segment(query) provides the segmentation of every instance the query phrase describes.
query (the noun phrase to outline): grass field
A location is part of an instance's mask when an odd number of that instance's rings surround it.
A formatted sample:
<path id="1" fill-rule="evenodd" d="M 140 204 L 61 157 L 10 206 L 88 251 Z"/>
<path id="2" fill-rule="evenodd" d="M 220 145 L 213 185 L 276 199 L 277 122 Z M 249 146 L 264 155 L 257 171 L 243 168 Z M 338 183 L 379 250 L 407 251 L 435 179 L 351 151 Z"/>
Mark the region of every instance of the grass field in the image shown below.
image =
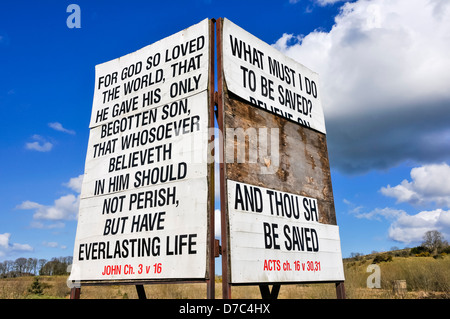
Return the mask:
<path id="1" fill-rule="evenodd" d="M 434 299 L 441 298 L 450 299 L 450 255 L 441 258 L 423 257 L 394 257 L 392 261 L 379 263 L 381 288 L 367 289 L 367 279 L 371 272 L 367 272 L 367 268 L 372 262 L 373 258 L 369 256 L 344 261 L 346 297 L 350 299 L 391 299 L 398 298 L 419 299 L 430 298 Z M 67 276 L 40 276 L 39 281 L 44 292 L 40 295 L 28 292 L 35 277 L 29 277 L 7 278 L 0 279 L 0 299 L 47 298 L 69 298 L 70 289 L 66 285 Z M 147 298 L 164 299 L 199 299 L 206 298 L 206 284 L 176 284 L 158 285 L 145 285 Z M 300 285 L 285 285 L 281 287 L 279 298 L 288 299 L 317 299 L 336 298 L 336 294 L 334 284 L 302 284 Z M 81 299 L 98 299 L 102 298 L 111 299 L 136 299 L 137 295 L 135 287 L 131 285 L 111 285 L 109 286 L 82 286 L 81 293 Z M 260 299 L 261 295 L 257 286 L 232 286 L 232 298 Z M 394 280 L 406 280 L 407 290 L 405 294 L 396 294 L 393 290 L 393 284 Z M 216 298 L 221 299 L 221 282 L 217 277 L 216 284 Z"/>

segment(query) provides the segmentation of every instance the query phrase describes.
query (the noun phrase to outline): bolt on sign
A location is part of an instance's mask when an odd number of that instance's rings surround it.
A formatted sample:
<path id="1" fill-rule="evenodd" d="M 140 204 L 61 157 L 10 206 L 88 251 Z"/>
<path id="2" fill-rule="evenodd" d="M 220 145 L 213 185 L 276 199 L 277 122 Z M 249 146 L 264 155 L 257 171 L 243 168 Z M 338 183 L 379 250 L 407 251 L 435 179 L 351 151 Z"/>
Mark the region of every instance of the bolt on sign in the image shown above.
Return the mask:
<path id="1" fill-rule="evenodd" d="M 226 19 L 223 19 L 222 35 L 223 75 L 222 92 L 224 141 L 225 147 L 224 181 L 225 194 L 224 203 L 226 214 L 226 227 L 224 236 L 228 242 L 227 256 L 228 280 L 231 284 L 285 283 L 306 282 L 335 282 L 344 280 L 339 231 L 336 220 L 327 148 L 325 124 L 321 101 L 318 75 L 299 63 L 294 61 Z"/>
<path id="2" fill-rule="evenodd" d="M 78 223 L 74 251 L 74 263 L 69 281 L 120 281 L 172 279 L 177 280 L 208 278 L 208 224 L 210 193 L 208 147 L 210 72 L 210 48 L 209 19 L 205 20 L 182 31 L 120 58 L 96 66 L 94 95 L 90 125 L 90 131 L 80 203 Z"/>

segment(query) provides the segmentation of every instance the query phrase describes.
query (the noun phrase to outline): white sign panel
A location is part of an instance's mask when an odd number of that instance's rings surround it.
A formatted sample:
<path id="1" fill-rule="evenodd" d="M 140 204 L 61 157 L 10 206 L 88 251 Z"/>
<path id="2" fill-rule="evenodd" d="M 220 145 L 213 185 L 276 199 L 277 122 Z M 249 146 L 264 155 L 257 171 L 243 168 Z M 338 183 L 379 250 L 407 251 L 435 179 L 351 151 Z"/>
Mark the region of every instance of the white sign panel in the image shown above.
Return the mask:
<path id="1" fill-rule="evenodd" d="M 301 64 L 287 57 L 272 47 L 226 19 L 224 19 L 223 28 L 223 68 L 228 90 L 232 92 L 251 103 L 263 109 L 326 134 L 324 116 L 320 96 L 318 74 L 310 70 Z"/>
<path id="2" fill-rule="evenodd" d="M 115 280 L 204 278 L 206 273 L 207 221 L 207 182 L 204 177 L 183 181 L 148 187 L 135 191 L 127 191 L 111 195 L 92 197 L 81 200 L 80 205 L 77 236 L 74 252 L 74 265 L 72 269 L 70 280 Z"/>
<path id="3" fill-rule="evenodd" d="M 209 52 L 208 19 L 205 19 L 200 23 L 134 52 L 114 60 L 96 66 L 96 75 L 94 95 L 90 128 L 124 115 L 129 116 L 140 110 L 150 108 L 175 101 L 207 89 L 208 80 Z"/>
<path id="4" fill-rule="evenodd" d="M 343 281 L 344 276 L 338 226 L 319 223 L 319 213 L 316 199 L 233 181 L 227 180 L 230 239 L 231 277 L 231 283 L 296 282 Z"/>
<path id="5" fill-rule="evenodd" d="M 198 24 L 135 52 L 96 67 L 96 80 L 88 146 L 81 196 L 77 231 L 74 252 L 74 262 L 69 280 L 77 281 L 96 280 L 114 280 L 205 279 L 207 274 L 208 195 L 208 99 L 207 88 L 209 72 L 209 23 L 207 19 Z"/>
<path id="6" fill-rule="evenodd" d="M 198 94 L 154 108 L 149 109 L 102 124 L 91 129 L 81 198 L 121 191 L 127 189 L 136 188 L 181 180 L 206 176 L 207 172 L 206 162 L 208 137 L 207 90 Z"/>

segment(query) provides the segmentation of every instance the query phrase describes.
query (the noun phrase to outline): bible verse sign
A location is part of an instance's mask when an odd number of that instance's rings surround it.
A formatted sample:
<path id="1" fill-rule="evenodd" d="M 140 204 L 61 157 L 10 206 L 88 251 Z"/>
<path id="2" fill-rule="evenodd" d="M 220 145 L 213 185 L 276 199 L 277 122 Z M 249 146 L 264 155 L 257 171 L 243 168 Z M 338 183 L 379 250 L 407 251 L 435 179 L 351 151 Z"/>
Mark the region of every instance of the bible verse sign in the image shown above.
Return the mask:
<path id="1" fill-rule="evenodd" d="M 204 20 L 198 24 L 123 57 L 96 66 L 94 95 L 90 127 L 90 131 L 74 252 L 74 262 L 70 280 L 133 280 L 148 279 L 153 280 L 168 279 L 205 278 L 207 271 L 208 170 L 207 165 L 208 123 L 209 29 L 209 20 Z"/>

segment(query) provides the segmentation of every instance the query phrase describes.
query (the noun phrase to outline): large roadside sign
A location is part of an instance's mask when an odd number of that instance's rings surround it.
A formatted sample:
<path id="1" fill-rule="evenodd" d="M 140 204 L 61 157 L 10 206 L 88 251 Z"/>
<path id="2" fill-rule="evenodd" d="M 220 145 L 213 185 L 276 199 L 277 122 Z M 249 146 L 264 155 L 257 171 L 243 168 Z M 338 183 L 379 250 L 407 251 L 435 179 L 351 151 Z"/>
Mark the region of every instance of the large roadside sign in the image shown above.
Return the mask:
<path id="1" fill-rule="evenodd" d="M 210 80 L 210 49 L 209 20 L 205 20 L 182 31 L 132 53 L 96 66 L 94 95 L 90 125 L 90 131 L 74 252 L 74 263 L 69 281 L 104 281 L 173 280 L 204 279 L 208 277 L 209 236 L 208 219 L 210 215 L 210 187 L 208 157 L 209 100 Z"/>
<path id="2" fill-rule="evenodd" d="M 77 281 L 82 284 L 123 283 L 140 285 L 147 282 L 208 281 L 208 296 L 214 296 L 214 254 L 222 253 L 223 285 L 258 285 L 316 282 L 336 282 L 343 290 L 344 275 L 339 233 L 335 211 L 327 146 L 325 122 L 318 75 L 226 19 L 216 20 L 217 66 L 217 92 L 214 92 L 214 44 L 213 20 L 206 20 L 130 54 L 96 66 L 94 94 L 87 151 L 70 281 Z M 219 127 L 220 186 L 222 233 L 221 249 L 215 250 L 214 229 L 214 157 L 212 153 L 214 113 Z M 230 297 L 223 289 L 224 298 Z"/>
<path id="3" fill-rule="evenodd" d="M 236 94 L 250 103 L 279 116 L 293 121 L 326 134 L 323 110 L 318 85 L 318 74 L 286 56 L 271 46 L 252 35 L 227 19 L 224 19 L 223 32 L 223 48 L 224 64 L 223 68 L 228 90 Z"/>
<path id="4" fill-rule="evenodd" d="M 344 278 L 339 232 L 336 220 L 326 140 L 325 122 L 321 102 L 318 75 L 299 63 L 287 57 L 228 20 L 224 18 L 222 36 L 223 81 L 222 86 L 224 145 L 223 186 L 225 193 L 223 206 L 226 216 L 223 220 L 225 226 L 222 230 L 226 235 L 228 279 L 230 284 L 255 284 L 317 282 L 342 282 Z"/>

